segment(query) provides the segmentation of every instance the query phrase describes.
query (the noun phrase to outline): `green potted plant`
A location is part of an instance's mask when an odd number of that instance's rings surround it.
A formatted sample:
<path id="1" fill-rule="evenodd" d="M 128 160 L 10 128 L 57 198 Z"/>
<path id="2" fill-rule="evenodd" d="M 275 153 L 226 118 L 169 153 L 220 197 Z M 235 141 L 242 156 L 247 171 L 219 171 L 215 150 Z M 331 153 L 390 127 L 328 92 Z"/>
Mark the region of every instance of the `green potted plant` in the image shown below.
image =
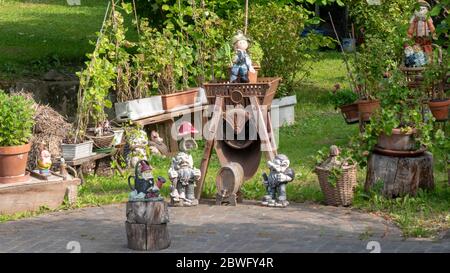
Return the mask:
<path id="1" fill-rule="evenodd" d="M 256 72 L 257 73 L 249 73 L 249 79 L 251 83 L 253 83 L 257 82 L 258 74 L 261 68 L 261 64 L 263 60 L 264 54 L 264 52 L 260 44 L 256 41 L 254 41 L 250 43 L 250 48 L 249 46 L 248 52 L 252 61 L 252 64 Z"/>
<path id="2" fill-rule="evenodd" d="M 421 109 L 421 101 L 424 94 L 419 90 L 409 88 L 404 80 L 403 74 L 397 70 L 384 82 L 384 91 L 380 96 L 382 99 L 382 109 L 372 116 L 364 134 L 365 141 L 368 143 L 369 147 L 385 154 L 398 156 L 422 153 L 426 148 L 431 146 L 432 120 L 432 116 L 427 114 L 423 115 Z"/>
<path id="3" fill-rule="evenodd" d="M 334 145 L 332 145 L 328 152 L 323 149 L 318 152 L 315 158 L 316 160 L 315 172 L 318 176 L 320 186 L 325 198 L 326 205 L 341 206 L 347 206 L 352 204 L 354 194 L 354 190 L 357 184 L 357 172 L 356 163 L 352 156 L 351 149 L 341 149 Z"/>
<path id="4" fill-rule="evenodd" d="M 148 26 L 148 22 L 143 21 L 141 25 L 141 37 L 139 51 L 144 57 L 143 65 L 147 68 L 146 72 L 151 75 L 152 85 L 161 95 L 163 109 L 167 111 L 172 111 L 181 107 L 187 107 L 195 104 L 199 92 L 199 88 L 189 88 L 188 73 L 187 68 L 191 66 L 194 61 L 192 47 L 184 43 L 173 34 L 169 29 L 165 28 L 161 31 Z"/>
<path id="5" fill-rule="evenodd" d="M 448 52 L 444 51 L 438 61 L 436 61 L 429 65 L 423 74 L 424 82 L 423 86 L 425 90 L 423 92 L 431 92 L 431 98 L 428 103 L 430 110 L 437 121 L 444 121 L 448 120 L 449 113 L 450 99 L 447 98 L 445 93 L 450 83 L 450 63 L 449 59 Z"/>
<path id="6" fill-rule="evenodd" d="M 357 123 L 359 120 L 358 104 L 356 102 L 358 99 L 358 94 L 350 89 L 342 89 L 339 84 L 334 85 L 334 90 L 329 93 L 331 101 L 335 109 L 340 108 L 342 114 L 347 124 Z"/>
<path id="7" fill-rule="evenodd" d="M 0 89 L 0 183 L 19 182 L 26 179 L 25 172 L 28 158 L 28 154 L 31 148 L 30 138 L 32 137 L 32 130 L 34 123 L 34 110 L 32 101 L 20 95 L 9 95 Z"/>

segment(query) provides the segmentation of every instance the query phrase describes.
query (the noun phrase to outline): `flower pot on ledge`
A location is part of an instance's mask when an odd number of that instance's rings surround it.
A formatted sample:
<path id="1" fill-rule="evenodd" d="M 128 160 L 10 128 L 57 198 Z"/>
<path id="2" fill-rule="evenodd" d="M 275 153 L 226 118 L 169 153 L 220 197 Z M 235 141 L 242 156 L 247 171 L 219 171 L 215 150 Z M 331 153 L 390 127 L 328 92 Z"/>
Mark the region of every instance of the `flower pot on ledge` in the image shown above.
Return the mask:
<path id="1" fill-rule="evenodd" d="M 151 96 L 151 97 L 115 103 L 115 107 L 116 119 L 119 121 L 137 120 L 153 116 L 164 113 L 161 96 Z"/>
<path id="2" fill-rule="evenodd" d="M 15 146 L 10 146 L 0 147 L 0 183 L 22 182 L 24 177 L 26 181 L 26 167 L 28 158 L 28 154 L 31 148 L 31 143 L 27 143 L 27 144 Z"/>
<path id="3" fill-rule="evenodd" d="M 165 111 L 172 111 L 192 106 L 196 103 L 196 99 L 198 95 L 200 88 L 196 87 L 197 88 L 193 88 L 183 91 L 170 94 L 166 94 L 161 96 L 162 102 L 162 106 Z"/>

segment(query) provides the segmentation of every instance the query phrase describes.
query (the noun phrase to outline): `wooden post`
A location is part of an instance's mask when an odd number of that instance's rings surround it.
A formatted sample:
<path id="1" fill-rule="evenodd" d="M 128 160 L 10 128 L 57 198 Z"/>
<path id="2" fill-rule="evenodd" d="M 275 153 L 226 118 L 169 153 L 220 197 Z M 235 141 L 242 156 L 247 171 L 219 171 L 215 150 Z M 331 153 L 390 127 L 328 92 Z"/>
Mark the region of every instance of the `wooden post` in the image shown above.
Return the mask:
<path id="1" fill-rule="evenodd" d="M 256 122 L 257 120 L 257 130 L 261 140 L 261 144 L 266 150 L 265 152 L 267 160 L 272 160 L 275 158 L 276 152 L 274 149 L 273 143 L 270 136 L 269 135 L 269 131 L 261 109 L 260 105 L 256 96 L 252 96 L 251 98 L 250 96 L 250 101 L 253 108 L 253 112 L 255 120 Z"/>
<path id="2" fill-rule="evenodd" d="M 126 206 L 126 211 L 127 221 L 125 222 L 128 244 L 128 248 L 136 250 L 161 250 L 169 247 L 171 242 L 167 226 L 169 220 L 168 207 L 166 202 L 162 201 L 148 202 L 145 201 L 141 202 L 128 202 Z"/>
<path id="3" fill-rule="evenodd" d="M 367 174 L 365 186 L 366 191 L 370 190 L 377 182 L 383 183 L 382 193 L 385 197 L 392 198 L 403 196 L 407 194 L 414 196 L 419 188 L 426 189 L 434 189 L 433 162 L 433 157 L 431 153 L 425 152 L 423 155 L 415 157 L 397 157 L 381 155 L 374 153 L 369 157 L 367 170 Z"/>
<path id="4" fill-rule="evenodd" d="M 204 184 L 210 159 L 214 145 L 218 125 L 222 117 L 223 109 L 223 104 L 224 102 L 223 97 L 217 97 L 215 103 L 213 111 L 213 115 L 210 122 L 210 126 L 208 130 L 208 135 L 204 137 L 206 137 L 206 142 L 203 156 L 200 167 L 201 175 L 200 179 L 195 189 L 195 199 L 200 200 L 202 191 Z"/>

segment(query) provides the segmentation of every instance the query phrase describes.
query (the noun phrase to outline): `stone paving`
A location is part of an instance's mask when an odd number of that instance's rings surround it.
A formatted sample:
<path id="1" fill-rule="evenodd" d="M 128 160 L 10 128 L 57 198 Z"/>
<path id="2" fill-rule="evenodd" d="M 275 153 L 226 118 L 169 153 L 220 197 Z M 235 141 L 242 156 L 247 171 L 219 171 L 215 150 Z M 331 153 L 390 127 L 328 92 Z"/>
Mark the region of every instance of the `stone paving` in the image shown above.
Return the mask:
<path id="1" fill-rule="evenodd" d="M 170 208 L 170 218 L 169 229 L 172 241 L 171 247 L 161 252 L 297 252 L 354 252 L 367 253 L 374 249 L 368 246 L 369 241 L 378 241 L 381 252 L 450 252 L 450 238 L 444 236 L 441 240 L 421 239 L 403 239 L 400 230 L 392 224 L 379 217 L 359 212 L 349 208 L 340 208 L 309 204 L 292 204 L 286 209 L 261 207 L 249 201 L 236 207 L 214 206 L 208 202 L 192 208 Z M 8 222 L 0 224 L 0 252 L 70 252 L 68 243 L 72 241 L 78 242 L 82 252 L 133 252 L 126 247 L 125 220 L 125 204 L 112 205 L 51 213 L 37 217 Z"/>

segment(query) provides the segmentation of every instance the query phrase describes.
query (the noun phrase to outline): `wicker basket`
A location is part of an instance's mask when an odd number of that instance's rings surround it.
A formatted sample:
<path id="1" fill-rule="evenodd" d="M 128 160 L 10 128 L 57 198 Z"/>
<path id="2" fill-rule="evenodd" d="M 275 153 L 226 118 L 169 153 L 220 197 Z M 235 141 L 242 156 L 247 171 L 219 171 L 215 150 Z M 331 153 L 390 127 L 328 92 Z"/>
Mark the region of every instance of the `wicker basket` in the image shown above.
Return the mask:
<path id="1" fill-rule="evenodd" d="M 112 133 L 107 135 L 101 136 L 97 136 L 87 135 L 87 138 L 93 141 L 95 147 L 100 149 L 105 148 L 111 147 L 116 134 Z"/>
<path id="2" fill-rule="evenodd" d="M 232 105 L 241 104 L 245 106 L 250 105 L 249 97 L 256 96 L 259 100 L 260 104 L 269 106 L 272 102 L 281 79 L 280 77 L 272 78 L 258 78 L 256 83 L 231 83 L 228 81 L 224 81 L 213 83 L 205 83 L 204 87 L 209 104 L 214 104 L 216 96 L 225 97 L 225 105 Z"/>
<path id="3" fill-rule="evenodd" d="M 356 165 L 351 165 L 342 167 L 342 174 L 340 178 L 336 181 L 336 187 L 332 186 L 329 181 L 330 170 L 322 168 L 323 167 L 316 166 L 315 172 L 317 173 L 320 185 L 321 188 L 325 196 L 325 201 L 327 205 L 340 206 L 348 206 L 352 204 L 354 194 L 354 190 L 357 184 L 356 176 L 357 172 Z"/>

